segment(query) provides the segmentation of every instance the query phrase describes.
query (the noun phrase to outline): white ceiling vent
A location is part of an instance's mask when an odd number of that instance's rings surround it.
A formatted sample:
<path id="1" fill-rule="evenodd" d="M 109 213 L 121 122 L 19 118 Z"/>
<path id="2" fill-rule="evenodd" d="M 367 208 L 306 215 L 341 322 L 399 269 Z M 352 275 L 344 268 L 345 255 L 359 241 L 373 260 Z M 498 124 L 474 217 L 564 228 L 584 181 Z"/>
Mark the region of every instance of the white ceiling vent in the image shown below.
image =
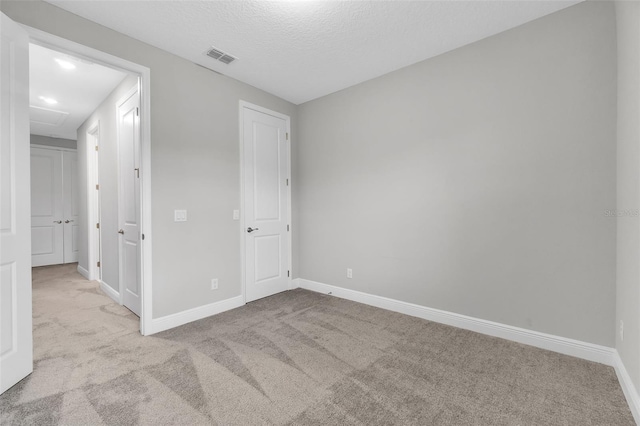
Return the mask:
<path id="1" fill-rule="evenodd" d="M 229 64 L 237 59 L 237 58 L 234 57 L 214 47 L 212 47 L 208 52 L 207 50 L 206 55 L 210 57 L 226 64 Z"/>

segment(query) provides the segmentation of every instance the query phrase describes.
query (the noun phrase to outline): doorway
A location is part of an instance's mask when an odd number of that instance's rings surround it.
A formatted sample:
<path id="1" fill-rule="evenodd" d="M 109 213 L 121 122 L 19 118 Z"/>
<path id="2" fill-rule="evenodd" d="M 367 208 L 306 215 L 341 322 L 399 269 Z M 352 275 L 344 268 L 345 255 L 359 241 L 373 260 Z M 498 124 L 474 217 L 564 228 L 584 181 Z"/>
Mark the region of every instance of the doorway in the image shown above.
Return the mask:
<path id="1" fill-rule="evenodd" d="M 291 231 L 290 150 L 290 117 L 246 102 L 240 102 L 241 184 L 242 217 L 241 221 L 242 271 L 245 302 L 249 302 L 287 290 L 291 288 Z"/>

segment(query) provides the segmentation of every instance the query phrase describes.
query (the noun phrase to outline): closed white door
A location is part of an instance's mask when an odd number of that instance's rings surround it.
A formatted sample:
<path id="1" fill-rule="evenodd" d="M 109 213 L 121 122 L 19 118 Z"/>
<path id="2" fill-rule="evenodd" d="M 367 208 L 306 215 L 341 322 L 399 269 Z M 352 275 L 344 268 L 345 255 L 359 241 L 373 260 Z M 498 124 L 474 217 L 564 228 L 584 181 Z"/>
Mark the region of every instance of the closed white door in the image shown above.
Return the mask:
<path id="1" fill-rule="evenodd" d="M 29 93 L 28 36 L 20 27 L 2 13 L 0 19 L 0 159 L 0 394 L 33 371 L 32 330 L 31 257 L 30 186 L 29 107 L 28 99 Z"/>
<path id="2" fill-rule="evenodd" d="M 31 152 L 31 207 L 32 267 L 77 262 L 78 258 L 78 215 L 77 152 L 65 151 L 54 149 L 32 147 Z"/>
<path id="3" fill-rule="evenodd" d="M 246 301 L 248 302 L 289 289 L 289 279 L 288 194 L 288 164 L 287 121 L 283 118 L 243 107 L 243 169 L 244 193 L 245 277 Z"/>
<path id="4" fill-rule="evenodd" d="M 123 293 L 123 305 L 139 316 L 141 311 L 141 283 L 140 266 L 141 258 L 140 235 L 140 154 L 139 99 L 139 93 L 136 87 L 117 103 L 118 146 L 119 160 L 119 224 L 120 241 L 119 248 L 120 288 Z"/>
<path id="5" fill-rule="evenodd" d="M 64 235 L 63 239 L 64 253 L 64 263 L 73 263 L 78 261 L 78 238 L 79 226 L 78 213 L 79 209 L 78 204 L 78 180 L 77 153 L 69 151 L 62 152 L 63 161 L 63 223 Z"/>
<path id="6" fill-rule="evenodd" d="M 31 148 L 31 235 L 32 267 L 56 264 L 62 264 L 64 260 L 64 213 L 63 190 L 63 159 L 60 151 L 40 148 Z"/>

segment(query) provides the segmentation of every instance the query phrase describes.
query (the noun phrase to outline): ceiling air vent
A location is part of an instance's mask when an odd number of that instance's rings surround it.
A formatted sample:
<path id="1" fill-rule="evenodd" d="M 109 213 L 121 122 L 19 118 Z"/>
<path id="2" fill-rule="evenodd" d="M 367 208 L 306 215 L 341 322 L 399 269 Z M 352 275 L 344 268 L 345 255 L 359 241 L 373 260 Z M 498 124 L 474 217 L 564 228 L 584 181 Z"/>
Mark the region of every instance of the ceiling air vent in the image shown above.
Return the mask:
<path id="1" fill-rule="evenodd" d="M 206 52 L 206 55 L 210 57 L 226 64 L 229 64 L 237 59 L 237 58 L 234 57 L 216 48 L 212 47 L 209 51 Z"/>

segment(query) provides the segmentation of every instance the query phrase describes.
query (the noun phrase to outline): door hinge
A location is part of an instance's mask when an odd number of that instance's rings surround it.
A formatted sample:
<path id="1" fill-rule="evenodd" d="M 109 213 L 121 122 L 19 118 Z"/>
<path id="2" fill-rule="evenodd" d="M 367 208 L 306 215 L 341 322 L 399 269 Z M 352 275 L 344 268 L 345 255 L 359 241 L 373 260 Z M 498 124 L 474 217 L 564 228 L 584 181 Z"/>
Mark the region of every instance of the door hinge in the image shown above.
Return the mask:
<path id="1" fill-rule="evenodd" d="M 141 239 L 144 240 L 145 239 L 145 235 L 143 234 L 141 234 Z"/>
<path id="2" fill-rule="evenodd" d="M 97 263 L 97 267 L 101 267 L 101 263 L 99 260 Z"/>
<path id="3" fill-rule="evenodd" d="M 286 185 L 289 186 L 289 180 L 287 177 L 286 181 Z"/>
<path id="4" fill-rule="evenodd" d="M 100 229 L 100 223 L 96 223 L 96 228 L 99 229 Z"/>
<path id="5" fill-rule="evenodd" d="M 95 147 L 95 151 L 99 151 L 99 148 L 97 144 Z"/>
<path id="6" fill-rule="evenodd" d="M 287 276 L 290 277 L 290 271 L 287 271 Z"/>
<path id="7" fill-rule="evenodd" d="M 287 131 L 286 136 L 286 140 L 289 140 L 289 134 Z"/>
<path id="8" fill-rule="evenodd" d="M 140 108 L 136 107 L 136 116 L 139 116 L 139 109 Z"/>
<path id="9" fill-rule="evenodd" d="M 96 184 L 96 190 L 99 190 L 99 184 Z"/>
<path id="10" fill-rule="evenodd" d="M 289 224 L 287 224 L 287 231 L 289 231 Z"/>

